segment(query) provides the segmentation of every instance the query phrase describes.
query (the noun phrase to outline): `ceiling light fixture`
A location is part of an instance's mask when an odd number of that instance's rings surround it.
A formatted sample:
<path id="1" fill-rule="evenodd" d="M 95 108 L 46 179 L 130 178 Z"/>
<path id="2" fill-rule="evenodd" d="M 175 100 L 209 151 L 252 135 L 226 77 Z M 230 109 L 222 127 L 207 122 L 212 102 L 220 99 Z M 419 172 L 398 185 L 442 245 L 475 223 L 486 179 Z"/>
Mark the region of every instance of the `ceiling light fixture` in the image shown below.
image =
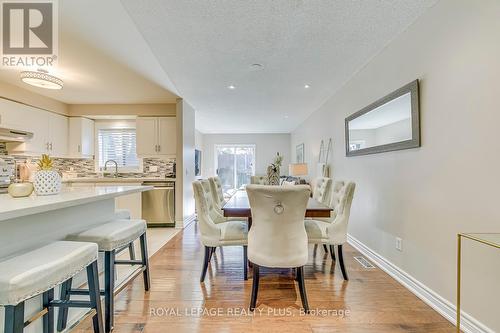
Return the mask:
<path id="1" fill-rule="evenodd" d="M 310 85 L 306 84 L 304 86 L 305 90 L 306 89 L 310 88 Z"/>
<path id="2" fill-rule="evenodd" d="M 55 76 L 49 75 L 47 71 L 39 69 L 38 71 L 22 71 L 20 74 L 21 80 L 25 83 L 38 87 L 48 89 L 57 90 L 63 88 L 63 81 Z"/>
<path id="3" fill-rule="evenodd" d="M 233 85 L 229 85 L 228 87 L 229 89 L 234 90 L 236 87 Z"/>

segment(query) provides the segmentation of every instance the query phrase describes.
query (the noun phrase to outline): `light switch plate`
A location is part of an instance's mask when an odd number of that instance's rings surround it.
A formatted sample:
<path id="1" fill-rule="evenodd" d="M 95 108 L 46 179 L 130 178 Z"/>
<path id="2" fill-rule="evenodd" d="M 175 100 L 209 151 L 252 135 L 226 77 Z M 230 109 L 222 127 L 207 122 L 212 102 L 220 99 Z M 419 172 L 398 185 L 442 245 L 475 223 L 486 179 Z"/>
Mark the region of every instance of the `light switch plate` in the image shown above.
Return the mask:
<path id="1" fill-rule="evenodd" d="M 158 172 L 158 166 L 149 166 L 148 171 L 151 172 Z"/>

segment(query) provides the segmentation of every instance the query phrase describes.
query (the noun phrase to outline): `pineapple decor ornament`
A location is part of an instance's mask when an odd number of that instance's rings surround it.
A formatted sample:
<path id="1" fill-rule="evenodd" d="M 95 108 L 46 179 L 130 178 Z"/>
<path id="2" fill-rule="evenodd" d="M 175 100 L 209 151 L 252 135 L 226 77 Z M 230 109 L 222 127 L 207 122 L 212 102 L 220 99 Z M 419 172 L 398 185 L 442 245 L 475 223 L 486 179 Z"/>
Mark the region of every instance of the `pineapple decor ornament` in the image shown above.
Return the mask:
<path id="1" fill-rule="evenodd" d="M 39 170 L 35 173 L 34 181 L 33 183 L 36 194 L 41 196 L 46 195 L 51 195 L 58 194 L 61 189 L 61 178 L 58 172 L 53 169 L 53 162 L 51 158 L 47 155 L 43 153 L 42 157 L 38 163 Z"/>
<path id="2" fill-rule="evenodd" d="M 283 156 L 281 156 L 278 152 L 274 159 L 273 163 L 268 166 L 267 171 L 268 183 L 271 185 L 279 185 L 280 183 L 280 168 L 283 160 Z"/>

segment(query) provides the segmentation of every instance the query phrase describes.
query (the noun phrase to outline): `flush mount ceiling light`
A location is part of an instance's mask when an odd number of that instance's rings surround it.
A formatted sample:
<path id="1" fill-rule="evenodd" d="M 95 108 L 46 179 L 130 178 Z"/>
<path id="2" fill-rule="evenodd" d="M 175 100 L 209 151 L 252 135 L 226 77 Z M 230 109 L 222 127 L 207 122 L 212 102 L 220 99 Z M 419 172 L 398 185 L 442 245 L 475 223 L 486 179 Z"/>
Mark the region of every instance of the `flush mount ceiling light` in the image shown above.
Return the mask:
<path id="1" fill-rule="evenodd" d="M 305 90 L 306 89 L 310 88 L 310 85 L 306 84 L 304 86 Z"/>
<path id="2" fill-rule="evenodd" d="M 22 71 L 20 74 L 21 80 L 25 83 L 38 87 L 47 89 L 51 89 L 55 90 L 63 88 L 63 81 L 55 76 L 49 75 L 46 71 L 42 70 L 36 71 Z"/>
<path id="3" fill-rule="evenodd" d="M 253 71 L 259 71 L 264 69 L 264 66 L 262 64 L 258 63 L 255 63 L 250 65 L 250 70 Z"/>
<path id="4" fill-rule="evenodd" d="M 229 84 L 228 89 L 234 90 L 236 87 L 234 85 L 230 85 Z"/>

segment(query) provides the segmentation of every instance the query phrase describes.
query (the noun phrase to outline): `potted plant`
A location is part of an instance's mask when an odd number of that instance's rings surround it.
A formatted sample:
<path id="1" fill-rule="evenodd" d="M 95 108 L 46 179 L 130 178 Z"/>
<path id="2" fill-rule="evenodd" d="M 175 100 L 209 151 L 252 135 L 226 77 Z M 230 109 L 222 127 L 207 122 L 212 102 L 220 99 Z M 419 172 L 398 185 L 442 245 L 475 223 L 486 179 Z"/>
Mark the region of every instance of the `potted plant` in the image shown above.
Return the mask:
<path id="1" fill-rule="evenodd" d="M 51 158 L 47 155 L 43 153 L 42 157 L 38 163 L 39 170 L 35 173 L 34 181 L 33 183 L 36 194 L 41 196 L 46 195 L 51 195 L 58 194 L 61 189 L 61 178 L 58 172 L 53 169 L 53 162 Z"/>
<path id="2" fill-rule="evenodd" d="M 280 183 L 280 169 L 283 159 L 283 158 L 278 152 L 273 162 L 273 163 L 268 166 L 267 171 L 268 181 L 270 185 L 279 185 Z"/>

